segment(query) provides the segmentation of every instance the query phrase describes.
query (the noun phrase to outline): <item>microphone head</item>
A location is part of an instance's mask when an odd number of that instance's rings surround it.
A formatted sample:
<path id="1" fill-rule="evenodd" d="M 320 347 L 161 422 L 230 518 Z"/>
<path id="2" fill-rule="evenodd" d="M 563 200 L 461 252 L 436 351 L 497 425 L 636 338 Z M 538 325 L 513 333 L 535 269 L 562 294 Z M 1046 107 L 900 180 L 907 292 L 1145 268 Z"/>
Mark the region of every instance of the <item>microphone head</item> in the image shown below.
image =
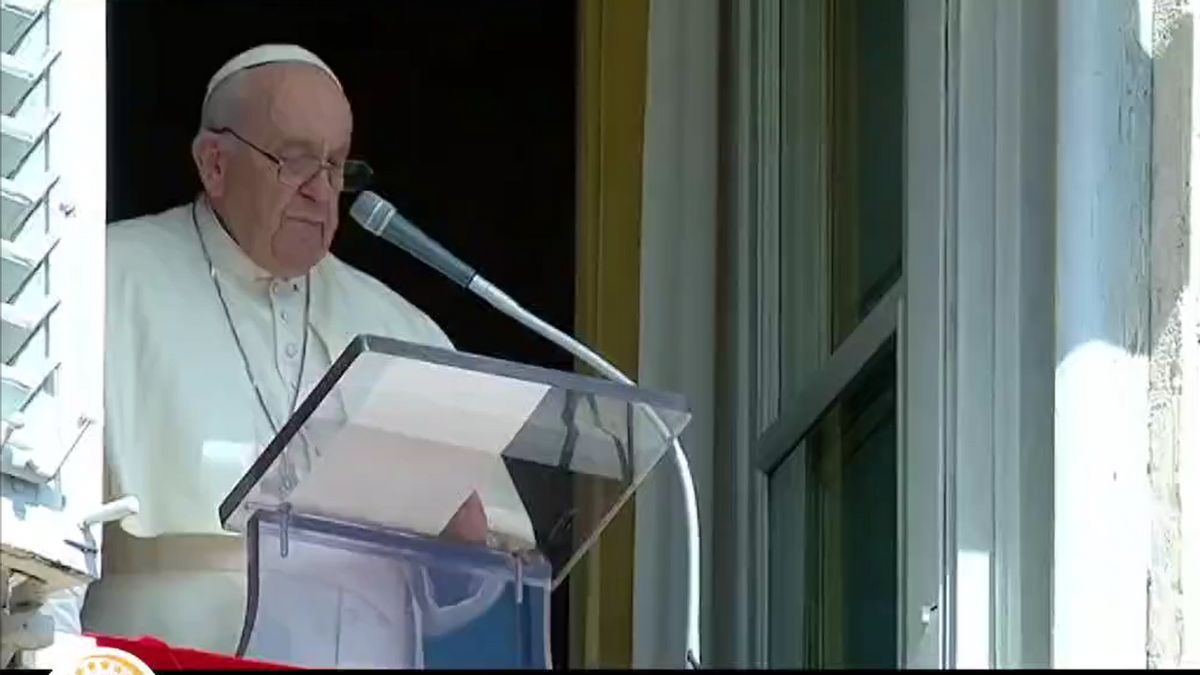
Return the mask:
<path id="1" fill-rule="evenodd" d="M 396 208 L 373 191 L 362 191 L 354 201 L 348 211 L 351 218 L 373 234 L 380 235 L 389 221 L 396 213 Z"/>
<path id="2" fill-rule="evenodd" d="M 350 206 L 350 216 L 364 228 L 437 270 L 462 287 L 468 288 L 476 275 L 475 271 L 398 214 L 394 206 L 372 191 L 362 191 Z"/>

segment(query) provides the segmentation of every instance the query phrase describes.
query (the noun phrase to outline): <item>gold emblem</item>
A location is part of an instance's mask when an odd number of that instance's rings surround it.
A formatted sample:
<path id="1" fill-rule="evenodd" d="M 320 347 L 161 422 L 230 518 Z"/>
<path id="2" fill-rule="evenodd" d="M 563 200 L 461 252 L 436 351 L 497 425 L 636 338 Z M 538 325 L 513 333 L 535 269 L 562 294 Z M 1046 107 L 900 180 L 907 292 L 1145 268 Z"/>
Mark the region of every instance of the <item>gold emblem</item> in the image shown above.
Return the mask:
<path id="1" fill-rule="evenodd" d="M 58 667 L 52 671 L 50 675 L 154 675 L 153 671 L 137 657 L 125 651 L 113 648 L 104 647 L 91 649 L 75 662 Z"/>

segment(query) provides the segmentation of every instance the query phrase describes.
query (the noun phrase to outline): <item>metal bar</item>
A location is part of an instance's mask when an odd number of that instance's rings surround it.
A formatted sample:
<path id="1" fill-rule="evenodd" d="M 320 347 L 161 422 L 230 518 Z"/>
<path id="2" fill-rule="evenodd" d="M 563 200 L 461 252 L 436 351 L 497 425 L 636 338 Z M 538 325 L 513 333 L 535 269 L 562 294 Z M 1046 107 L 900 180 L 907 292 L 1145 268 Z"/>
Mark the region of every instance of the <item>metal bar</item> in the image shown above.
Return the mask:
<path id="1" fill-rule="evenodd" d="M 888 291 L 870 313 L 846 339 L 824 366 L 811 377 L 811 382 L 794 398 L 783 406 L 778 420 L 768 428 L 754 452 L 756 465 L 760 471 L 770 473 L 787 457 L 797 444 L 812 428 L 852 380 L 878 351 L 896 332 L 898 306 L 903 287 L 902 277 Z"/>

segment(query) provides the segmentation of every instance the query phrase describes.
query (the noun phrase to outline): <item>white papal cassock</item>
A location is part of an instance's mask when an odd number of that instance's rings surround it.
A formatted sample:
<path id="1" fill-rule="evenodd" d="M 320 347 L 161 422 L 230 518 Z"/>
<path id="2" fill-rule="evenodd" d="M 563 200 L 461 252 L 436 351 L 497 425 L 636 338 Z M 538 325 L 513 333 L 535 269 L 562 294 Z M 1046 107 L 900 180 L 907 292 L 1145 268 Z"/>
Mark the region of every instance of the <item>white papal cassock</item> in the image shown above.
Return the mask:
<path id="1" fill-rule="evenodd" d="M 89 589 L 83 613 L 83 629 L 100 633 L 133 636 L 154 635 L 172 644 L 232 654 L 240 634 L 245 598 L 245 557 L 240 538 L 221 530 L 216 507 L 275 434 L 258 403 L 212 280 L 188 204 L 159 214 L 110 225 L 107 238 L 106 435 L 108 497 L 135 495 L 140 501 L 140 513 L 106 529 L 102 578 Z M 251 262 L 220 225 L 202 197 L 194 204 L 197 223 L 257 384 L 278 427 L 287 419 L 297 377 L 302 377 L 300 398 L 317 383 L 332 361 L 357 334 L 372 334 L 449 348 L 451 342 L 429 317 L 380 283 L 328 254 L 311 272 L 310 324 L 306 359 L 301 365 L 306 278 L 278 280 Z M 388 598 L 388 604 L 406 604 L 402 598 Z"/>

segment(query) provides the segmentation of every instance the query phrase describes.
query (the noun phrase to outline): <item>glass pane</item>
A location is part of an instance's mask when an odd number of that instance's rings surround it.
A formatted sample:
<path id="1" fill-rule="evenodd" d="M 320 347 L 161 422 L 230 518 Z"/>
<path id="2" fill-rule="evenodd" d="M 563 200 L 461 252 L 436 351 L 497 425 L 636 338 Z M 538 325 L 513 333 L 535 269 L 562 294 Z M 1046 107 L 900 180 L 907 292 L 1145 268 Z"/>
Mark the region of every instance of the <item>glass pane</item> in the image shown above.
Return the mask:
<path id="1" fill-rule="evenodd" d="M 786 402 L 798 394 L 804 380 L 823 363 L 829 352 L 829 332 L 822 318 L 829 316 L 827 249 L 828 212 L 827 67 L 827 0 L 788 0 L 780 6 L 781 87 L 780 172 L 783 188 L 780 192 L 780 233 L 781 365 L 780 398 Z"/>
<path id="2" fill-rule="evenodd" d="M 898 620 L 896 371 L 894 346 L 887 346 L 872 360 L 798 447 L 769 477 L 769 650 L 771 667 L 871 668 L 896 666 Z"/>
<path id="3" fill-rule="evenodd" d="M 809 575 L 805 569 L 803 529 L 805 510 L 805 485 L 806 473 L 803 458 L 804 452 L 799 450 L 792 453 L 769 478 L 768 491 L 769 550 L 768 647 L 770 668 L 803 667 L 810 662 L 808 655 L 810 647 L 807 643 L 803 620 L 810 613 L 812 608 L 805 608 L 804 584 Z"/>
<path id="4" fill-rule="evenodd" d="M 242 475 L 219 509 L 225 529 L 240 531 L 255 511 L 289 509 L 294 513 L 437 538 L 470 497 L 477 497 L 486 518 L 488 546 L 507 552 L 545 555 L 554 567 L 553 587 L 557 587 L 599 535 L 611 517 L 632 495 L 692 417 L 684 398 L 584 376 L 373 336 L 361 336 L 350 344 L 277 437 Z M 555 497 L 572 491 L 592 497 L 583 506 Z"/>
<path id="5" fill-rule="evenodd" d="M 903 193 L 904 49 L 904 3 L 900 0 L 839 0 L 828 5 L 830 46 L 831 210 L 831 247 L 832 331 L 834 348 L 847 337 L 901 274 Z"/>

